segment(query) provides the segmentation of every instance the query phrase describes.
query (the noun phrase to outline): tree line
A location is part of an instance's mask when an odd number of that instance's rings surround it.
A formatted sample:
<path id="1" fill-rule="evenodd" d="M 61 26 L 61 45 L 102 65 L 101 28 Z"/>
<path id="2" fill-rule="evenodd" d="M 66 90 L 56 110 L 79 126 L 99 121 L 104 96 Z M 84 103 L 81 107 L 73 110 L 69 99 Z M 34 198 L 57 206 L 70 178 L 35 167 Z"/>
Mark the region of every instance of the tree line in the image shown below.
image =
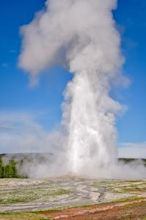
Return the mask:
<path id="1" fill-rule="evenodd" d="M 10 160 L 9 162 L 5 164 L 1 158 L 0 159 L 0 178 L 16 178 L 20 177 L 18 175 L 16 164 L 17 163 L 13 160 Z"/>

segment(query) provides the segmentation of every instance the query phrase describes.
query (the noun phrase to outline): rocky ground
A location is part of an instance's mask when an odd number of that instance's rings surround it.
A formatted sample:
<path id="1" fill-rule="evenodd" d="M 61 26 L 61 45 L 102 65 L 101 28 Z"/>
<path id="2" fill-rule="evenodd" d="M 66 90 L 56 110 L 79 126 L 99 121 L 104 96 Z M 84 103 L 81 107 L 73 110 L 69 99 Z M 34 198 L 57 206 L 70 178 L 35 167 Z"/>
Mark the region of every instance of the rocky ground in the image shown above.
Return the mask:
<path id="1" fill-rule="evenodd" d="M 64 177 L 60 178 L 55 178 L 43 180 L 17 179 L 0 179 L 0 220 L 17 219 L 36 219 L 73 219 L 78 220 L 83 219 L 143 219 L 146 214 L 146 180 L 99 180 L 87 179 L 72 177 Z M 134 217 L 127 217 L 132 215 Z"/>

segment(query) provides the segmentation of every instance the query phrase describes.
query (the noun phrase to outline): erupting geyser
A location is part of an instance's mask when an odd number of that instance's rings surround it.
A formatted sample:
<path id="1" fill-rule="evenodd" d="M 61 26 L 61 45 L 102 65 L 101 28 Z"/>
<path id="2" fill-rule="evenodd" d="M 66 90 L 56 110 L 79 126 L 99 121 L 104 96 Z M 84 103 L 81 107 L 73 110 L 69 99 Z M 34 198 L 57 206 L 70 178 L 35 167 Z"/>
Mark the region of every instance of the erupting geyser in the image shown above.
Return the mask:
<path id="1" fill-rule="evenodd" d="M 104 82 L 105 79 L 102 79 L 101 73 L 98 74 L 96 71 L 91 73 L 85 70 L 75 74 L 73 82 L 69 86 L 68 90 L 73 90 L 68 94 L 71 94 L 71 98 L 70 109 L 68 124 L 67 123 L 69 133 L 68 144 L 70 164 L 71 169 L 73 173 L 83 173 L 89 172 L 95 169 L 95 167 L 102 168 L 106 168 L 113 164 L 117 156 L 116 153 L 116 133 L 114 125 L 115 118 L 114 115 L 115 111 L 119 108 L 119 105 L 112 100 L 108 95 L 107 82 Z"/>
<path id="2" fill-rule="evenodd" d="M 45 9 L 36 15 L 34 19 L 30 24 L 23 27 L 22 30 L 23 41 L 22 52 L 20 56 L 20 66 L 31 74 L 31 78 L 35 79 L 42 70 L 48 68 L 53 65 L 61 64 L 67 68 L 74 76 L 72 81 L 68 83 L 65 94 L 65 100 L 63 116 L 63 120 L 67 133 L 67 146 L 66 153 L 68 156 L 68 167 L 69 171 L 76 174 L 80 174 L 88 172 L 92 172 L 93 166 L 96 170 L 107 168 L 115 163 L 117 157 L 116 152 L 116 139 L 115 118 L 116 114 L 121 108 L 120 104 L 112 99 L 109 94 L 110 92 L 112 81 L 116 80 L 120 75 L 120 71 L 123 61 L 120 50 L 120 37 L 115 27 L 115 23 L 113 19 L 112 10 L 116 8 L 116 0 L 47 0 Z"/>

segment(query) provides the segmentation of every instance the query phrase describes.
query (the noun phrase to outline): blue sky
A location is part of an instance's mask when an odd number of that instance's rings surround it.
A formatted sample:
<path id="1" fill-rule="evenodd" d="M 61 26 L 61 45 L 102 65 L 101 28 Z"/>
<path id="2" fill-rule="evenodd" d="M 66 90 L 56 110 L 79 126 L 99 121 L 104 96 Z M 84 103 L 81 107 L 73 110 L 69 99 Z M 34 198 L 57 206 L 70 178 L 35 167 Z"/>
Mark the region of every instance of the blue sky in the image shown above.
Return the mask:
<path id="1" fill-rule="evenodd" d="M 10 113 L 15 115 L 15 113 L 21 114 L 26 115 L 30 114 L 34 120 L 36 117 L 41 126 L 49 130 L 54 129 L 59 123 L 61 119 L 61 104 L 63 100 L 63 91 L 67 83 L 71 78 L 72 76 L 59 67 L 55 67 L 44 74 L 41 78 L 38 85 L 33 88 L 29 85 L 29 80 L 28 75 L 18 68 L 17 64 L 21 41 L 20 33 L 20 26 L 29 23 L 32 19 L 35 12 L 41 9 L 44 5 L 45 0 L 34 0 L 24 1 L 16 0 L 10 1 L 6 0 L 0 2 L 0 115 L 1 113 L 0 119 L 10 117 Z M 114 12 L 114 16 L 117 22 L 117 25 L 122 37 L 122 50 L 126 60 L 123 70 L 124 74 L 128 76 L 132 84 L 127 89 L 117 89 L 114 93 L 115 98 L 128 107 L 127 110 L 123 115 L 118 118 L 117 123 L 119 138 L 119 143 L 132 143 L 137 144 L 141 143 L 146 148 L 144 144 L 146 141 L 146 67 L 146 12 L 146 0 L 119 0 L 118 9 Z M 1 151 L 5 150 L 1 143 L 0 144 Z M 1 125 L 5 122 L 1 121 Z M 4 132 L 1 128 L 0 131 Z"/>

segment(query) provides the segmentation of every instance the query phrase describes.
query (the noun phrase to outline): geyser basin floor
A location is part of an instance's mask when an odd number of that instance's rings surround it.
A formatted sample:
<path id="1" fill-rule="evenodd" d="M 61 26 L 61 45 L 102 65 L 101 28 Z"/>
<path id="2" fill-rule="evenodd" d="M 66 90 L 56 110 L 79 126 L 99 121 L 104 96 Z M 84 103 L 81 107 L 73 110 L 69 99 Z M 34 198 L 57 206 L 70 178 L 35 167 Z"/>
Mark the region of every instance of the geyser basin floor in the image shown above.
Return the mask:
<path id="1" fill-rule="evenodd" d="M 70 177 L 63 177 L 59 178 L 55 178 L 43 180 L 17 179 L 0 179 L 0 213 L 6 212 L 25 211 L 33 211 L 44 210 L 69 207 L 90 205 L 106 203 L 111 203 L 118 204 L 121 202 L 146 202 L 146 180 L 137 180 L 133 181 L 115 180 L 95 180 Z M 0 219 L 5 219 L 1 218 L 1 214 Z M 146 209 L 145 214 L 146 216 Z"/>

